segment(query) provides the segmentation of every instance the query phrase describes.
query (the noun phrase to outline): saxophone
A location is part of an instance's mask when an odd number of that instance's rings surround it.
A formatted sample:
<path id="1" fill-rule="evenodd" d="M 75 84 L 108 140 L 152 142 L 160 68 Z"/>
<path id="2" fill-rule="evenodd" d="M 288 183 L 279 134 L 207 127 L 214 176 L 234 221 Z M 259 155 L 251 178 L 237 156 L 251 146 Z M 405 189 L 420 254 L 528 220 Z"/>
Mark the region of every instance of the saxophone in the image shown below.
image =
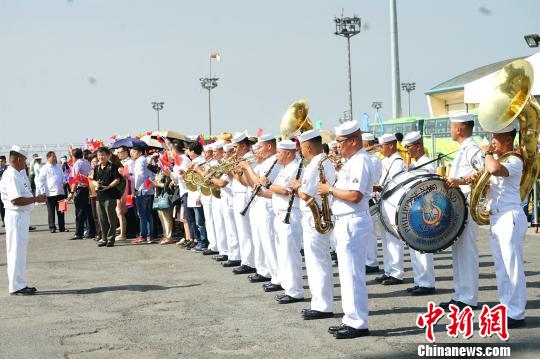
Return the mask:
<path id="1" fill-rule="evenodd" d="M 314 220 L 315 226 L 316 231 L 322 234 L 326 234 L 333 230 L 334 225 L 331 218 L 332 214 L 328 197 L 329 197 L 327 193 L 326 195 L 321 195 L 321 207 L 320 209 L 314 197 L 310 198 L 306 203 L 312 212 Z M 325 176 L 323 163 L 325 160 L 329 160 L 329 157 L 325 156 L 318 162 L 318 166 L 320 181 L 322 183 L 326 183 L 326 176 Z"/>

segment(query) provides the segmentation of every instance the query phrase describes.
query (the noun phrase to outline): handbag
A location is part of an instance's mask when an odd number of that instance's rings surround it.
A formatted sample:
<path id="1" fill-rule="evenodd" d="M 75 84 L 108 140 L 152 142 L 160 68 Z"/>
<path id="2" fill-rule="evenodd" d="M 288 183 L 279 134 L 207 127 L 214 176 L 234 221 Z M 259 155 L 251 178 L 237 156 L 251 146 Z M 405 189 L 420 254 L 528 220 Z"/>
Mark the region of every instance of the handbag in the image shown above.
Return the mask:
<path id="1" fill-rule="evenodd" d="M 171 208 L 171 204 L 170 195 L 164 191 L 161 195 L 157 196 L 154 197 L 153 202 L 152 208 L 155 210 L 170 210 Z"/>

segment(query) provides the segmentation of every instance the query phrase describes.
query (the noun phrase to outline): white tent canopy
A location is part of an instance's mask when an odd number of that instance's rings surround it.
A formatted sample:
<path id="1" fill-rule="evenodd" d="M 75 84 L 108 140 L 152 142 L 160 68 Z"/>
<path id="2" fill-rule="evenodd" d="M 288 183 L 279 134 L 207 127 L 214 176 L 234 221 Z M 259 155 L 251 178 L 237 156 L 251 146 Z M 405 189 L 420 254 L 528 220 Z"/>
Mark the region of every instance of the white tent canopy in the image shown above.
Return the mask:
<path id="1" fill-rule="evenodd" d="M 465 85 L 464 90 L 464 102 L 470 104 L 477 104 L 483 101 L 483 96 L 489 91 L 488 87 L 490 80 L 494 77 L 496 72 L 495 72 L 481 78 L 471 82 Z M 540 52 L 524 59 L 529 62 L 530 62 L 533 67 L 535 76 L 534 75 L 534 79 L 532 91 L 532 95 L 540 95 Z"/>

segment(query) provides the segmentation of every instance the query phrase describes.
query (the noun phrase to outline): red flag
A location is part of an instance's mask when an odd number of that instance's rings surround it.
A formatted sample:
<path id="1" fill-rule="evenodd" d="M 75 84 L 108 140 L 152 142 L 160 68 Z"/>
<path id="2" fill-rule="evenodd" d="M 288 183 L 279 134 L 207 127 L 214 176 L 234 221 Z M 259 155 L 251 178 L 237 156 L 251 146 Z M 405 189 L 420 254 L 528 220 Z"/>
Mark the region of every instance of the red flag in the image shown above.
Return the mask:
<path id="1" fill-rule="evenodd" d="M 150 178 L 147 178 L 144 184 L 145 188 L 148 190 L 152 184 L 152 182 Z"/>
<path id="2" fill-rule="evenodd" d="M 168 168 L 172 167 L 171 166 L 171 163 L 167 161 L 162 157 L 162 158 L 159 159 L 159 160 L 163 167 Z"/>
<path id="3" fill-rule="evenodd" d="M 161 143 L 162 144 L 166 143 L 166 139 L 162 136 L 158 136 L 157 139 L 157 141 Z"/>
<path id="4" fill-rule="evenodd" d="M 63 212 L 65 212 L 64 213 L 68 211 L 68 208 L 66 200 L 62 200 L 58 202 L 58 211 Z"/>
<path id="5" fill-rule="evenodd" d="M 205 146 L 206 145 L 204 137 L 204 135 L 200 135 L 200 141 L 199 141 L 202 146 Z"/>
<path id="6" fill-rule="evenodd" d="M 175 154 L 174 159 L 174 164 L 178 166 L 180 166 L 183 160 L 183 159 L 180 154 Z"/>
<path id="7" fill-rule="evenodd" d="M 122 173 L 123 176 L 126 177 L 128 176 L 130 172 L 129 173 L 129 168 L 126 164 L 126 166 L 123 166 Z"/>
<path id="8" fill-rule="evenodd" d="M 86 185 L 89 185 L 89 181 L 88 177 L 81 175 L 79 175 L 79 178 L 82 183 Z"/>
<path id="9" fill-rule="evenodd" d="M 167 162 L 169 162 L 169 155 L 167 150 L 165 150 L 162 156 L 162 159 Z"/>
<path id="10" fill-rule="evenodd" d="M 128 208 L 132 208 L 134 204 L 133 198 L 134 197 L 130 194 L 126 196 L 126 205 Z"/>
<path id="11" fill-rule="evenodd" d="M 263 135 L 263 129 L 261 128 L 259 128 L 257 132 L 257 137 L 259 137 Z"/>
<path id="12" fill-rule="evenodd" d="M 75 177 L 71 178 L 68 182 L 69 186 L 71 187 L 77 183 L 78 183 L 81 178 L 81 175 L 79 174 L 78 173 Z"/>

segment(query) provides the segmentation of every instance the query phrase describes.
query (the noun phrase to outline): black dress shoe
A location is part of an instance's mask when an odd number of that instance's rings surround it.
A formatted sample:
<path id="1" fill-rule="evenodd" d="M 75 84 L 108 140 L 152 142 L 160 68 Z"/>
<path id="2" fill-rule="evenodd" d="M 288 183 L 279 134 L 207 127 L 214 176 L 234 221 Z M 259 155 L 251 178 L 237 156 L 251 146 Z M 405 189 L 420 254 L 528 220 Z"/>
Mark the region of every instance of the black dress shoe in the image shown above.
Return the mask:
<path id="1" fill-rule="evenodd" d="M 410 293 L 414 291 L 416 289 L 420 287 L 415 285 L 414 287 L 410 287 L 405 290 Z"/>
<path id="2" fill-rule="evenodd" d="M 304 298 L 295 298 L 285 294 L 277 296 L 276 295 L 275 300 L 280 304 L 287 304 L 299 302 L 303 302 L 304 300 Z"/>
<path id="3" fill-rule="evenodd" d="M 383 276 L 378 277 L 374 280 L 376 280 L 376 282 L 381 283 L 385 280 L 389 278 L 390 277 L 385 274 L 381 275 Z"/>
<path id="4" fill-rule="evenodd" d="M 336 339 L 350 339 L 360 337 L 367 336 L 371 335 L 368 329 L 356 329 L 348 326 L 344 326 L 344 327 L 340 329 L 333 334 Z"/>
<path id="5" fill-rule="evenodd" d="M 254 283 L 267 282 L 271 280 L 271 278 L 268 278 L 263 276 L 256 273 L 255 274 L 248 276 L 248 280 L 252 283 Z"/>
<path id="6" fill-rule="evenodd" d="M 333 334 L 341 329 L 345 328 L 347 326 L 344 324 L 342 324 L 338 326 L 331 326 L 328 328 L 328 332 L 333 335 Z"/>
<path id="7" fill-rule="evenodd" d="M 101 240 L 97 242 L 97 246 L 99 247 L 103 247 L 107 245 L 107 242 L 103 241 L 101 241 Z"/>
<path id="8" fill-rule="evenodd" d="M 215 255 L 220 253 L 218 252 L 210 249 L 206 249 L 201 253 L 206 256 L 207 255 Z"/>
<path id="9" fill-rule="evenodd" d="M 270 283 L 263 285 L 263 289 L 265 292 L 269 292 L 280 291 L 284 289 L 281 286 L 281 285 Z"/>
<path id="10" fill-rule="evenodd" d="M 106 247 L 114 247 L 114 242 L 108 242 L 106 245 Z"/>
<path id="11" fill-rule="evenodd" d="M 366 270 L 366 274 L 371 273 L 378 273 L 380 270 L 378 266 L 369 266 L 367 265 L 365 266 Z"/>
<path id="12" fill-rule="evenodd" d="M 232 272 L 235 274 L 242 274 L 255 273 L 256 271 L 256 269 L 246 265 L 242 265 L 238 267 L 233 269 Z"/>
<path id="13" fill-rule="evenodd" d="M 70 237 L 69 240 L 79 240 L 84 238 L 82 236 L 78 236 L 77 235 Z"/>
<path id="14" fill-rule="evenodd" d="M 398 279 L 394 277 L 391 276 L 381 282 L 382 285 L 395 285 L 402 284 L 403 282 L 403 280 Z"/>
<path id="15" fill-rule="evenodd" d="M 433 287 L 426 287 L 418 286 L 417 288 L 411 291 L 411 294 L 414 296 L 419 296 L 432 294 L 435 292 L 435 288 Z"/>
<path id="16" fill-rule="evenodd" d="M 469 305 L 463 302 L 452 299 L 448 302 L 443 302 L 439 304 L 439 308 L 440 307 L 446 311 L 450 310 L 449 309 L 450 304 L 452 304 L 458 307 L 460 311 L 464 309 L 464 308 L 468 306 L 471 307 L 472 310 L 477 310 L 478 308 L 478 306 Z"/>
<path id="17" fill-rule="evenodd" d="M 508 329 L 513 329 L 517 328 L 524 327 L 526 326 L 525 319 L 521 319 L 519 320 L 508 317 L 507 318 L 507 325 Z"/>
<path id="18" fill-rule="evenodd" d="M 50 233 L 56 233 L 56 229 L 52 228 L 54 229 L 50 229 Z"/>
<path id="19" fill-rule="evenodd" d="M 59 229 L 59 232 L 69 232 L 69 230 L 67 229 Z"/>
<path id="20" fill-rule="evenodd" d="M 239 260 L 228 260 L 222 263 L 223 268 L 224 267 L 235 267 L 240 265 L 241 263 L 241 261 Z"/>
<path id="21" fill-rule="evenodd" d="M 29 226 L 29 230 L 31 231 L 36 230 L 36 227 L 34 226 Z"/>
<path id="22" fill-rule="evenodd" d="M 302 311 L 302 316 L 304 320 L 311 320 L 329 318 L 333 318 L 333 312 L 323 312 L 315 310 L 307 309 L 306 309 Z"/>
<path id="23" fill-rule="evenodd" d="M 228 256 L 226 255 L 217 255 L 219 256 L 215 256 L 213 259 L 218 262 L 223 262 L 228 260 Z"/>
<path id="24" fill-rule="evenodd" d="M 36 288 L 25 287 L 17 291 L 10 293 L 10 295 L 24 296 L 33 295 L 37 292 Z"/>

